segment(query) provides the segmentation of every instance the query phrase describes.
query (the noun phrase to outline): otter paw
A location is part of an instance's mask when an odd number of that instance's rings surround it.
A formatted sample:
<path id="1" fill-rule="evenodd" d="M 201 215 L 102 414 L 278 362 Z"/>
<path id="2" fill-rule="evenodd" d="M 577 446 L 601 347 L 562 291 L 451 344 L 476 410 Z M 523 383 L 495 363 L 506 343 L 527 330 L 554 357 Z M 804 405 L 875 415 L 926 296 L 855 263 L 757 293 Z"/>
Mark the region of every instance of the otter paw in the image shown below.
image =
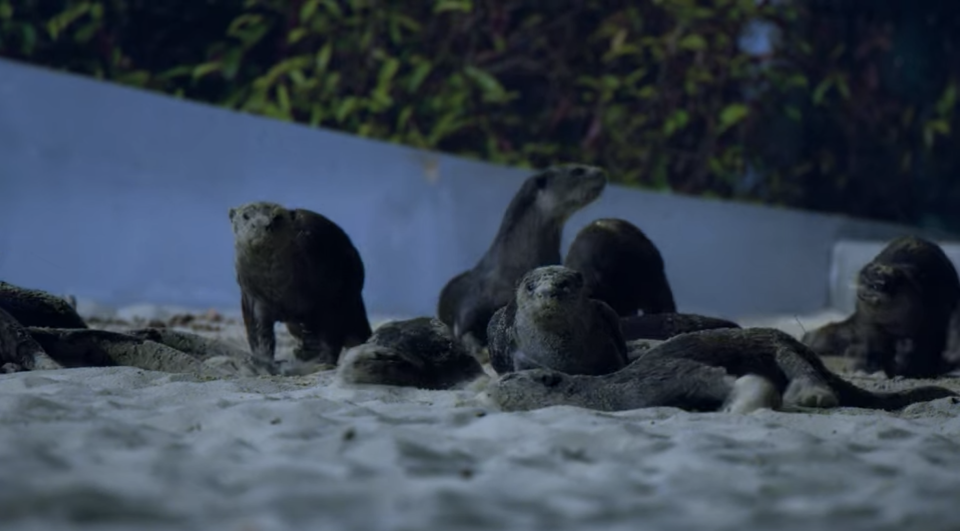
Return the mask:
<path id="1" fill-rule="evenodd" d="M 823 384 L 815 383 L 805 379 L 794 379 L 789 384 L 784 392 L 783 401 L 786 404 L 802 407 L 821 408 L 833 408 L 839 406 L 839 400 L 835 393 Z"/>
<path id="2" fill-rule="evenodd" d="M 4 363 L 0 368 L 0 373 L 4 374 L 8 374 L 20 372 L 24 372 L 25 370 L 21 365 L 14 363 Z"/>
<path id="3" fill-rule="evenodd" d="M 748 374 L 736 379 L 733 383 L 733 387 L 721 410 L 726 413 L 745 414 L 760 409 L 778 409 L 781 404 L 781 397 L 775 385 L 767 379 L 753 374 Z"/>

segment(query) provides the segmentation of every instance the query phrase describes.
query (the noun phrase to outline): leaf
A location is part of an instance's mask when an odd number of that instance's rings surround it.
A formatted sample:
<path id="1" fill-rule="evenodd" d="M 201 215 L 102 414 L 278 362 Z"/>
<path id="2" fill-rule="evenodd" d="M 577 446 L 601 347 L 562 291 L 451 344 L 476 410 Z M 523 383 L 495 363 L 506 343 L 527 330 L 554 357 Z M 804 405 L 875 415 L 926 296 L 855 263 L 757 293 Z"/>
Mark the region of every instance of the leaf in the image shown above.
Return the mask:
<path id="1" fill-rule="evenodd" d="M 192 76 L 195 80 L 200 78 L 210 73 L 215 72 L 221 69 L 221 61 L 213 61 L 211 62 L 201 63 L 192 69 Z"/>
<path id="2" fill-rule="evenodd" d="M 79 44 L 87 44 L 101 28 L 101 22 L 97 20 L 93 20 L 77 30 L 74 35 L 74 40 Z"/>
<path id="3" fill-rule="evenodd" d="M 449 11 L 471 12 L 473 8 L 473 4 L 471 0 L 437 0 L 434 6 L 433 13 L 439 13 Z"/>
<path id="4" fill-rule="evenodd" d="M 407 124 L 413 113 L 413 106 L 406 106 L 400 113 L 397 119 L 396 126 L 396 130 L 401 130 L 405 128 Z"/>
<path id="5" fill-rule="evenodd" d="M 313 16 L 316 12 L 320 4 L 320 0 L 307 0 L 301 7 L 299 15 L 299 21 L 302 23 L 308 22 Z"/>
<path id="6" fill-rule="evenodd" d="M 225 53 L 222 60 L 222 75 L 229 80 L 233 80 L 237 75 L 243 55 L 243 50 L 239 48 L 233 48 Z"/>
<path id="7" fill-rule="evenodd" d="M 812 94 L 812 100 L 815 105 L 820 105 L 822 102 L 826 93 L 829 89 L 832 83 L 832 78 L 827 78 L 820 82 Z"/>
<path id="8" fill-rule="evenodd" d="M 400 62 L 398 59 L 391 57 L 384 62 L 379 72 L 377 82 L 377 86 L 376 90 L 379 92 L 385 93 L 389 92 L 389 86 L 400 66 Z"/>
<path id="9" fill-rule="evenodd" d="M 6 20 L 12 18 L 14 14 L 14 9 L 12 5 L 8 2 L 0 3 L 0 20 Z"/>
<path id="10" fill-rule="evenodd" d="M 490 101 L 496 101 L 504 99 L 506 94 L 504 89 L 497 79 L 488 73 L 475 67 L 469 65 L 464 68 L 464 73 L 474 81 L 480 87 L 484 94 L 484 98 Z"/>
<path id="11" fill-rule="evenodd" d="M 61 12 L 54 16 L 48 21 L 46 26 L 49 34 L 53 40 L 57 39 L 60 33 L 76 20 L 85 14 L 90 10 L 91 6 L 90 2 L 84 2 L 73 6 Z"/>
<path id="12" fill-rule="evenodd" d="M 338 105 L 335 111 L 334 116 L 337 122 L 342 124 L 346 117 L 355 109 L 357 102 L 357 98 L 352 96 L 348 96 Z"/>
<path id="13" fill-rule="evenodd" d="M 332 44 L 329 42 L 323 46 L 319 52 L 317 52 L 315 61 L 317 72 L 325 72 L 329 64 L 332 53 Z"/>
<path id="14" fill-rule="evenodd" d="M 451 113 L 441 117 L 434 125 L 426 140 L 429 147 L 434 147 L 444 138 L 462 127 L 461 119 L 457 114 Z"/>
<path id="15" fill-rule="evenodd" d="M 786 114 L 790 119 L 798 122 L 802 120 L 802 114 L 799 108 L 792 106 L 786 106 L 784 110 Z"/>
<path id="16" fill-rule="evenodd" d="M 678 48 L 694 51 L 699 51 L 707 48 L 707 41 L 701 36 L 696 34 L 692 34 L 686 36 L 678 42 Z"/>
<path id="17" fill-rule="evenodd" d="M 839 73 L 834 76 L 835 84 L 837 88 L 844 100 L 849 100 L 850 96 L 850 91 L 844 75 Z"/>
<path id="18" fill-rule="evenodd" d="M 727 105 L 720 113 L 719 118 L 719 132 L 725 131 L 748 116 L 749 112 L 749 106 L 740 103 Z"/>
<path id="19" fill-rule="evenodd" d="M 957 86 L 955 82 L 951 82 L 947 86 L 942 96 L 936 104 L 936 113 L 943 116 L 949 115 L 955 107 L 957 94 Z"/>
<path id="20" fill-rule="evenodd" d="M 342 11 L 337 0 L 323 0 L 323 3 L 328 12 L 332 14 L 337 18 L 341 18 L 343 15 Z"/>
<path id="21" fill-rule="evenodd" d="M 290 31 L 287 38 L 287 44 L 294 44 L 304 38 L 308 33 L 308 29 L 300 27 L 302 28 L 296 28 Z"/>
<path id="22" fill-rule="evenodd" d="M 287 87 L 283 84 L 279 84 L 276 88 L 277 100 L 279 108 L 283 111 L 287 113 L 291 110 L 291 105 L 289 93 Z"/>
<path id="23" fill-rule="evenodd" d="M 310 125 L 315 127 L 319 125 L 323 121 L 324 117 L 324 110 L 320 104 L 314 104 L 311 110 L 311 114 L 309 122 Z"/>
<path id="24" fill-rule="evenodd" d="M 123 84 L 140 87 L 146 86 L 150 79 L 150 72 L 143 70 L 138 70 L 136 71 L 122 74 L 116 77 L 115 81 Z"/>
<path id="25" fill-rule="evenodd" d="M 670 136 L 677 131 L 685 127 L 689 121 L 690 116 L 688 112 L 682 109 L 678 109 L 668 118 L 664 124 L 663 131 L 664 135 L 669 137 Z"/>
<path id="26" fill-rule="evenodd" d="M 431 62 L 424 60 L 417 65 L 407 82 L 407 91 L 412 94 L 416 93 L 418 91 L 425 80 L 429 75 L 433 66 Z"/>

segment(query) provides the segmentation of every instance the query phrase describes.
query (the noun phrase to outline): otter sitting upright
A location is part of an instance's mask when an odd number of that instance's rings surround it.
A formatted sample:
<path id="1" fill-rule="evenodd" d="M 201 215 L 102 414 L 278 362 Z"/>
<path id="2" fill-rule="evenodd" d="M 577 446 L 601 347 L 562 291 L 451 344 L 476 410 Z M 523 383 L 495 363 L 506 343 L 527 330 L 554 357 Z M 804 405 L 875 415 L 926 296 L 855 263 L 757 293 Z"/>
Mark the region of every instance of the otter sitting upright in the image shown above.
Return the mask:
<path id="1" fill-rule="evenodd" d="M 498 374 L 537 368 L 550 369 L 568 374 L 600 375 L 614 372 L 628 365 L 627 347 L 620 331 L 618 315 L 605 303 L 588 297 L 583 278 L 579 272 L 562 266 L 546 266 L 532 270 L 522 277 L 511 301 L 496 312 L 490 321 L 488 331 L 491 365 Z"/>
<path id="2" fill-rule="evenodd" d="M 869 372 L 884 371 L 889 377 L 930 378 L 946 372 L 948 368 L 943 358 L 951 316 L 960 300 L 960 279 L 953 264 L 937 244 L 915 236 L 904 236 L 893 240 L 872 260 L 859 271 L 856 308 L 851 316 L 840 322 L 831 323 L 804 335 L 803 342 L 822 355 L 844 355 L 853 359 L 852 368 Z"/>
<path id="3" fill-rule="evenodd" d="M 275 203 L 255 202 L 229 209 L 235 240 L 237 281 L 241 289 L 241 307 L 249 344 L 253 354 L 269 360 L 274 360 L 275 346 L 274 322 L 284 322 L 290 332 L 299 342 L 294 355 L 301 360 L 336 365 L 342 348 L 362 344 L 372 333 L 362 296 L 365 272 L 361 256 L 346 233 L 336 224 L 322 215 L 303 209 L 289 210 Z"/>
<path id="4" fill-rule="evenodd" d="M 439 319 L 452 329 L 456 338 L 464 342 L 475 356 L 487 344 L 487 325 L 495 311 L 508 303 L 513 296 L 516 284 L 520 277 L 536 267 L 561 263 L 560 245 L 563 227 L 570 216 L 599 197 L 607 183 L 605 172 L 597 167 L 575 164 L 552 166 L 526 179 L 507 207 L 496 237 L 486 252 L 473 268 L 455 276 L 444 286 L 439 297 L 437 312 Z"/>

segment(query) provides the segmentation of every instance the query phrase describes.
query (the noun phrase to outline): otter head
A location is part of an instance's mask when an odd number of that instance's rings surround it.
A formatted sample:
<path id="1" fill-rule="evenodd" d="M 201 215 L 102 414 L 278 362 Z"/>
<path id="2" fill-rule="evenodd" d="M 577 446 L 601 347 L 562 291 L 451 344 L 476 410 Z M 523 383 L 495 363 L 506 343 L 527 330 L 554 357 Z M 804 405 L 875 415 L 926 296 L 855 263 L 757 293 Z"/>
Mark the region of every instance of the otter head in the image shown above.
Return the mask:
<path id="1" fill-rule="evenodd" d="M 864 311 L 881 315 L 906 310 L 912 306 L 915 299 L 918 294 L 909 270 L 902 266 L 892 266 L 884 264 L 871 262 L 862 268 L 858 276 L 857 289 L 858 308 Z"/>
<path id="2" fill-rule="evenodd" d="M 524 183 L 521 195 L 528 197 L 533 197 L 538 211 L 547 217 L 557 220 L 564 221 L 574 213 L 597 199 L 601 194 L 607 183 L 607 177 L 605 171 L 598 167 L 579 164 L 563 164 L 550 167 L 528 178 Z"/>
<path id="3" fill-rule="evenodd" d="M 295 213 L 278 204 L 267 202 L 253 202 L 229 209 L 229 218 L 231 222 L 236 243 L 257 243 L 268 238 L 293 220 Z"/>
<path id="4" fill-rule="evenodd" d="M 552 307 L 562 307 L 571 303 L 575 303 L 585 298 L 585 283 L 581 272 L 562 266 L 554 265 L 539 267 L 528 272 L 519 281 L 517 291 L 517 301 L 518 307 L 544 309 Z"/>

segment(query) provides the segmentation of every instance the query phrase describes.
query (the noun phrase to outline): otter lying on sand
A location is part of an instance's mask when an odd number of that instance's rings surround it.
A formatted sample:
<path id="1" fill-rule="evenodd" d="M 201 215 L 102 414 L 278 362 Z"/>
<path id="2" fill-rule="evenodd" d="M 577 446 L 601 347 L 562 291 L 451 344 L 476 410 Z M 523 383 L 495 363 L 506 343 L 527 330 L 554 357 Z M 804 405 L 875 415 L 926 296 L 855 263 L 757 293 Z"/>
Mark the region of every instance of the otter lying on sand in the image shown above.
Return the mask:
<path id="1" fill-rule="evenodd" d="M 743 411 L 759 407 L 776 408 L 781 394 L 784 405 L 827 408 L 838 406 L 896 410 L 911 404 L 958 395 L 946 388 L 926 386 L 902 391 L 879 393 L 860 388 L 829 371 L 814 352 L 785 332 L 767 328 L 709 330 L 682 334 L 642 353 L 624 369 L 611 374 L 597 376 L 571 375 L 548 369 L 536 369 L 507 374 L 489 386 L 485 393 L 504 410 L 526 410 L 558 405 L 569 405 L 608 411 L 664 406 L 693 410 L 713 410 L 724 408 Z M 752 375 L 754 380 L 737 380 Z"/>
<path id="2" fill-rule="evenodd" d="M 367 342 L 346 351 L 338 369 L 338 375 L 346 383 L 406 386 L 427 389 L 447 389 L 485 374 L 475 357 L 469 354 L 463 344 L 455 339 L 447 326 L 437 319 L 428 317 L 419 317 L 413 319 L 389 322 L 378 327 Z"/>
<path id="3" fill-rule="evenodd" d="M 619 317 L 605 302 L 589 298 L 582 274 L 565 266 L 546 266 L 531 270 L 522 277 L 511 300 L 495 313 L 488 326 L 489 346 L 491 365 L 498 374 L 533 368 L 547 368 L 571 374 L 605 374 L 619 370 L 627 365 L 627 349 L 619 327 Z"/>
<path id="4" fill-rule="evenodd" d="M 804 335 L 803 342 L 822 355 L 843 355 L 853 359 L 852 368 L 869 372 L 884 371 L 889 377 L 927 378 L 934 377 L 950 370 L 943 356 L 947 341 L 949 323 L 960 299 L 960 280 L 953 264 L 937 244 L 914 236 L 905 236 L 893 240 L 870 262 L 861 269 L 858 276 L 856 309 L 852 315 L 843 321 L 828 324 Z"/>

